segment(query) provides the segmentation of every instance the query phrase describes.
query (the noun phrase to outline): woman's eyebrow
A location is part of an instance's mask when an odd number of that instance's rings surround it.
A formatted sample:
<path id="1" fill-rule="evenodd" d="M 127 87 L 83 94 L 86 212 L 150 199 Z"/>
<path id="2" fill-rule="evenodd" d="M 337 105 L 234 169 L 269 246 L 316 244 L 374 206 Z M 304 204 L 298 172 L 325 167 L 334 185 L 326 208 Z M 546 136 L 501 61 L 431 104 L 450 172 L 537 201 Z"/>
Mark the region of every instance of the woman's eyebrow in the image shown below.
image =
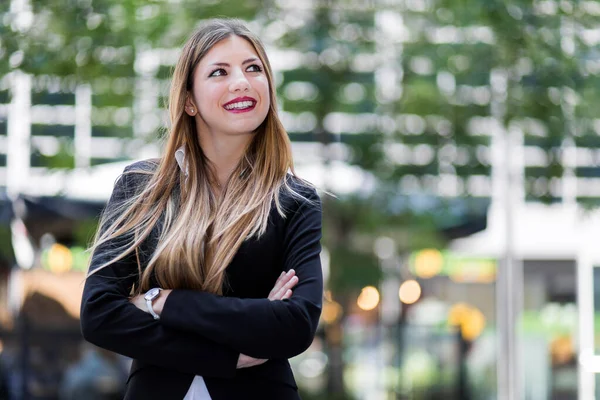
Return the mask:
<path id="1" fill-rule="evenodd" d="M 259 59 L 255 57 L 251 58 L 250 58 L 243 61 L 242 64 L 243 65 L 254 62 L 259 61 Z M 215 66 L 230 67 L 230 64 L 222 62 L 218 62 L 210 64 L 211 66 Z"/>

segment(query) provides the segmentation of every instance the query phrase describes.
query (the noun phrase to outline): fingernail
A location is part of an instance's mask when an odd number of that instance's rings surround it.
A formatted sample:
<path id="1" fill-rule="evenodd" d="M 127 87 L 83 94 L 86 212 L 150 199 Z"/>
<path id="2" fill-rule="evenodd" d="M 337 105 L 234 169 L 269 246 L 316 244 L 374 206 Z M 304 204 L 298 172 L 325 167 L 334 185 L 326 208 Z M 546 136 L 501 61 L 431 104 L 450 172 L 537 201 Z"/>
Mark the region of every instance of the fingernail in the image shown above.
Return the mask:
<path id="1" fill-rule="evenodd" d="M 280 277 L 280 278 L 284 276 L 285 272 L 283 270 L 282 272 L 279 277 Z"/>
<path id="2" fill-rule="evenodd" d="M 289 276 L 293 274 L 293 270 L 291 268 L 287 273 L 288 277 Z"/>

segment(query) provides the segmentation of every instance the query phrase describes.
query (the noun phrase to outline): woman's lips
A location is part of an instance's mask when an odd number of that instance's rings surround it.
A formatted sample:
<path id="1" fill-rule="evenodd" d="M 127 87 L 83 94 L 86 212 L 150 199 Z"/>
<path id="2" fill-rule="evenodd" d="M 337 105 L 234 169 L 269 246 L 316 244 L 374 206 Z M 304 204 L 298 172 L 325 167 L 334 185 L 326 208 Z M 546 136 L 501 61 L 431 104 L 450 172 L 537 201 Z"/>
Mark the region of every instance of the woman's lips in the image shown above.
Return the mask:
<path id="1" fill-rule="evenodd" d="M 252 111 L 256 106 L 257 102 L 253 98 L 247 97 L 241 97 L 243 98 L 238 98 L 231 101 L 227 103 L 223 106 L 227 111 L 234 113 L 240 113 Z"/>

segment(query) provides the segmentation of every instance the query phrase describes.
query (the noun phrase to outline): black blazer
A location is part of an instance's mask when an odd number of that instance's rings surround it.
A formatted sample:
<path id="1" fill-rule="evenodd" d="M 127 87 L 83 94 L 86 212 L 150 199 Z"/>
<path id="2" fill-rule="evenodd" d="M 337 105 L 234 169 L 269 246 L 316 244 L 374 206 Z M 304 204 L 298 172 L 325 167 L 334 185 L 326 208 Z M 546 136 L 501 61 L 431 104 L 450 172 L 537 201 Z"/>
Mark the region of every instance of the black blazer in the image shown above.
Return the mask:
<path id="1" fill-rule="evenodd" d="M 247 399 L 299 399 L 296 383 L 287 359 L 304 352 L 313 340 L 321 311 L 323 286 L 320 260 L 321 216 L 320 200 L 315 190 L 304 185 L 290 175 L 289 183 L 311 201 L 301 200 L 288 195 L 281 196 L 287 218 L 282 218 L 273 205 L 267 231 L 258 241 L 255 237 L 244 242 L 226 271 L 226 283 L 223 296 L 198 291 L 178 289 L 170 293 L 158 322 L 128 301 L 131 289 L 138 279 L 138 267 L 134 253 L 86 278 L 81 310 L 81 327 L 85 339 L 99 346 L 134 359 L 128 381 L 126 399 L 183 399 L 195 375 L 203 375 L 212 400 Z M 148 175 L 140 174 L 139 170 L 155 170 L 157 163 L 152 161 L 141 161 L 128 166 L 117 181 L 107 208 L 112 210 L 146 184 Z M 291 298 L 283 301 L 268 301 L 267 296 L 281 272 L 294 268 L 299 279 Z M 158 231 L 158 226 L 139 249 L 141 268 L 145 267 L 156 245 Z M 99 247 L 91 257 L 91 272 L 110 258 L 104 251 L 120 244 L 118 239 Z M 270 360 L 260 366 L 236 369 L 239 353 Z"/>

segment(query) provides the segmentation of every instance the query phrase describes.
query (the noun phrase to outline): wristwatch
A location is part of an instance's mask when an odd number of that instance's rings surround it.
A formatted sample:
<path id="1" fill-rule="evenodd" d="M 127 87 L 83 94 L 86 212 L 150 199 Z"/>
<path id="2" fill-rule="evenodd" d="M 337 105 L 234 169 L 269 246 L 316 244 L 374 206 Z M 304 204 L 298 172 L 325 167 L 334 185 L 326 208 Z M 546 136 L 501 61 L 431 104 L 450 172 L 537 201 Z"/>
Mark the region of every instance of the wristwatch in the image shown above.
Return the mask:
<path id="1" fill-rule="evenodd" d="M 161 288 L 153 288 L 151 289 L 145 293 L 144 298 L 146 302 L 147 308 L 149 312 L 153 317 L 156 321 L 160 318 L 158 314 L 153 310 L 152 304 L 153 300 L 157 298 L 160 294 Z"/>

